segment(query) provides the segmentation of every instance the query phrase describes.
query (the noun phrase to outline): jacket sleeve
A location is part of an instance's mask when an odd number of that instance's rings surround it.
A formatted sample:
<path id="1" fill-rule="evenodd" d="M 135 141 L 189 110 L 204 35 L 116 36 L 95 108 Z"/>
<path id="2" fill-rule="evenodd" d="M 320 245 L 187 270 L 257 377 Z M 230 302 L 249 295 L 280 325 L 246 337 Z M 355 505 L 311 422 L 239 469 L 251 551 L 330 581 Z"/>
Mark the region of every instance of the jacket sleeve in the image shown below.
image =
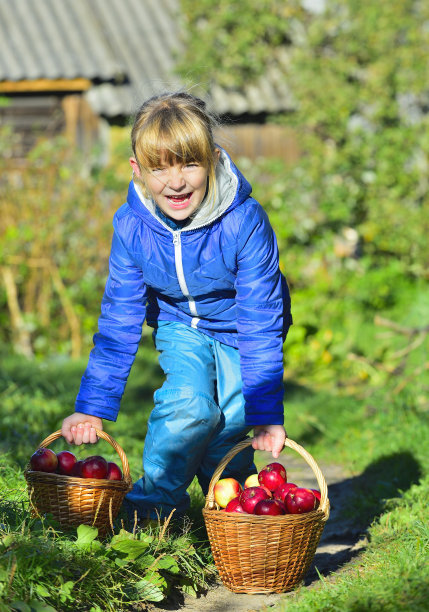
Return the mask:
<path id="1" fill-rule="evenodd" d="M 291 322 L 289 293 L 286 282 L 279 269 L 279 262 L 277 242 L 265 211 L 257 204 L 253 213 L 248 209 L 249 216 L 244 218 L 240 231 L 238 241 L 236 292 L 238 344 L 245 402 L 246 422 L 249 426 L 283 424 L 284 420 L 283 409 L 283 342 Z"/>
<path id="2" fill-rule="evenodd" d="M 113 237 L 109 263 L 109 274 L 101 304 L 101 314 L 98 325 L 98 332 L 94 336 L 94 347 L 91 351 L 87 367 L 82 379 L 75 405 L 76 411 L 112 420 L 116 420 L 128 376 L 136 355 L 141 336 L 146 310 L 146 289 L 141 269 L 134 264 L 115 230 Z"/>

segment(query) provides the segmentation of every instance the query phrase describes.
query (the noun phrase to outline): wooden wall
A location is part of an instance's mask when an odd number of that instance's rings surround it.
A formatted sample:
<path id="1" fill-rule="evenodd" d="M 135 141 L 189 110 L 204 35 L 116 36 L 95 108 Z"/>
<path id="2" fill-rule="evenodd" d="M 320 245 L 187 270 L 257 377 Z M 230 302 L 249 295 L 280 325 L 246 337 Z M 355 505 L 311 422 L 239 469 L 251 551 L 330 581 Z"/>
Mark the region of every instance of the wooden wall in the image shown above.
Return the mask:
<path id="1" fill-rule="evenodd" d="M 61 92 L 41 93 L 3 95 L 4 104 L 0 105 L 0 125 L 8 125 L 12 127 L 14 132 L 13 143 L 11 150 L 11 157 L 15 159 L 23 158 L 40 138 L 49 138 L 61 134 L 65 134 L 73 145 L 88 153 L 99 140 L 99 118 L 94 114 L 83 96 L 77 93 L 67 94 Z"/>
<path id="2" fill-rule="evenodd" d="M 42 136 L 50 137 L 63 131 L 64 127 L 64 116 L 61 105 L 61 99 L 53 94 L 29 95 L 23 94 L 2 97 L 6 101 L 0 107 L 0 125 L 11 126 L 14 132 L 13 140 L 11 144 L 11 157 L 16 158 L 23 157 L 34 145 L 38 138 Z"/>
<path id="3" fill-rule="evenodd" d="M 288 163 L 296 161 L 300 154 L 296 136 L 292 130 L 284 126 L 272 124 L 260 124 L 244 123 L 246 124 L 226 125 L 222 127 L 216 132 L 215 137 L 216 141 L 222 146 L 234 157 L 244 156 L 250 159 L 256 159 L 259 157 L 274 157 L 282 159 Z"/>

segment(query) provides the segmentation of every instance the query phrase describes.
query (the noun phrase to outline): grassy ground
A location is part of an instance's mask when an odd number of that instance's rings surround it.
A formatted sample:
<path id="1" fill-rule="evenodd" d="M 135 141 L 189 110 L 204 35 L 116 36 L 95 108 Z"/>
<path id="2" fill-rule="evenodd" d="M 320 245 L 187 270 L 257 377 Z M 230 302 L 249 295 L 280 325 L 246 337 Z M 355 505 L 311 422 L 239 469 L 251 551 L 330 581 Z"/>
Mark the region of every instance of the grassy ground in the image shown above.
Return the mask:
<path id="1" fill-rule="evenodd" d="M 370 611 L 427 610 L 429 598 L 429 517 L 427 506 L 429 491 L 429 442 L 428 413 L 415 407 L 412 394 L 390 397 L 386 389 L 365 400 L 305 393 L 301 390 L 291 396 L 290 411 L 292 417 L 289 434 L 311 451 L 316 458 L 341 463 L 351 475 L 344 484 L 351 489 L 350 506 L 346 511 L 350 519 L 368 534 L 368 545 L 364 553 L 335 576 L 322 578 L 316 589 L 299 589 L 295 596 L 278 605 L 275 610 L 326 611 Z"/>
<path id="2" fill-rule="evenodd" d="M 7 358 L 0 375 L 2 414 L 0 425 L 0 610 L 115 610 L 138 609 L 138 602 L 164 597 L 173 588 L 194 592 L 208 583 L 212 577 L 211 555 L 204 538 L 200 512 L 203 500 L 197 486 L 192 487 L 192 525 L 175 525 L 160 537 L 160 530 L 156 526 L 149 534 L 152 538 L 139 544 L 145 552 L 137 561 L 110 541 L 98 544 L 91 533 L 63 533 L 49 520 L 42 522 L 29 518 L 23 472 L 29 457 L 43 438 L 60 427 L 62 418 L 71 412 L 85 362 L 28 363 L 18 359 Z M 429 591 L 427 496 L 429 492 L 428 413 L 407 394 L 391 395 L 385 390 L 361 399 L 290 385 L 286 389 L 286 420 L 289 435 L 310 451 L 318 460 L 342 464 L 349 476 L 345 483 L 351 494 L 348 516 L 364 531 L 368 530 L 369 544 L 363 555 L 335 577 L 324 577 L 315 589 L 301 589 L 277 609 L 327 610 L 426 610 Z M 133 369 L 117 424 L 106 422 L 106 429 L 126 451 L 134 480 L 141 474 L 141 456 L 147 419 L 151 408 L 153 391 L 162 379 L 151 348 L 143 348 Z M 96 450 L 115 461 L 115 452 L 102 440 Z M 60 439 L 52 447 L 57 450 L 68 446 Z M 79 448 L 79 454 L 88 455 L 88 449 Z"/>

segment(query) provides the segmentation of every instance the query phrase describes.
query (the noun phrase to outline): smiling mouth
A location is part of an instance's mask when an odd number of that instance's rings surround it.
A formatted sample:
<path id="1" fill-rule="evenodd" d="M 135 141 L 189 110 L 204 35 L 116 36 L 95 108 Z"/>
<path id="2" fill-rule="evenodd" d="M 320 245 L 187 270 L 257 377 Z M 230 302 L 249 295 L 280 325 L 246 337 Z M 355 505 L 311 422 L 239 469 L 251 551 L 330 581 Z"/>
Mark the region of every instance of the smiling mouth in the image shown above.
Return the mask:
<path id="1" fill-rule="evenodd" d="M 193 192 L 188 192 L 190 193 L 183 194 L 177 195 L 179 194 L 165 196 L 169 202 L 174 208 L 178 208 L 186 206 L 188 204 Z"/>

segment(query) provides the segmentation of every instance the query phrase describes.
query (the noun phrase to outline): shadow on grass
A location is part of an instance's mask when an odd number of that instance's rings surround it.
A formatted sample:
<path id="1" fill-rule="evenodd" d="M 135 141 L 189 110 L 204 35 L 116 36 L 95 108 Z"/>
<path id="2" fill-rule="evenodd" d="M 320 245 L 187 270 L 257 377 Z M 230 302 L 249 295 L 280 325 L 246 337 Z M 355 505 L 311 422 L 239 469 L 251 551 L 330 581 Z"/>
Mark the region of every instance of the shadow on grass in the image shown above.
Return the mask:
<path id="1" fill-rule="evenodd" d="M 364 471 L 359 475 L 335 484 L 329 488 L 329 496 L 334 500 L 340 491 L 346 491 L 346 497 L 343 503 L 343 514 L 348 521 L 352 521 L 361 532 L 366 531 L 373 521 L 385 510 L 386 502 L 393 498 L 397 498 L 414 484 L 418 483 L 423 474 L 420 465 L 410 451 L 402 451 L 380 457 L 368 465 Z"/>
<path id="2" fill-rule="evenodd" d="M 305 581 L 307 585 L 317 579 L 316 566 L 321 575 L 327 575 L 334 572 L 361 552 L 362 547 L 356 546 L 359 540 L 363 539 L 374 520 L 384 512 L 388 501 L 399 497 L 414 484 L 418 482 L 422 475 L 421 467 L 411 453 L 405 451 L 383 456 L 373 462 L 359 475 L 328 485 L 328 493 L 331 506 L 330 517 L 323 532 L 319 548 Z"/>

